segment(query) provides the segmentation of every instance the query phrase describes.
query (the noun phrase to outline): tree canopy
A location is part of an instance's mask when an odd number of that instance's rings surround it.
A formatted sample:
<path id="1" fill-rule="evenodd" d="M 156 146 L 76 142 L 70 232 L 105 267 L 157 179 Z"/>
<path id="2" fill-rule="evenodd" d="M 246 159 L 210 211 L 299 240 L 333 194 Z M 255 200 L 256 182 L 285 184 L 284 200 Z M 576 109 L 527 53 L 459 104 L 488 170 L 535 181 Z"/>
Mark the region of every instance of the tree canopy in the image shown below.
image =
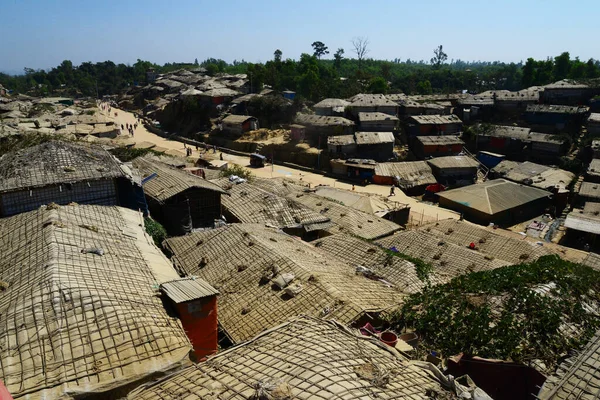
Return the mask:
<path id="1" fill-rule="evenodd" d="M 146 71 L 152 68 L 158 73 L 166 73 L 179 69 L 191 69 L 204 67 L 209 75 L 224 73 L 238 74 L 245 73 L 252 76 L 252 92 L 260 91 L 265 84 L 276 90 L 295 90 L 301 97 L 315 101 L 328 97 L 350 97 L 357 93 L 370 91 L 394 93 L 403 92 L 408 94 L 449 93 L 464 90 L 474 93 L 489 90 L 519 90 L 527 87 L 544 85 L 562 79 L 590 79 L 600 77 L 600 63 L 593 59 L 582 61 L 566 52 L 556 57 L 543 60 L 527 59 L 525 63 L 512 63 L 453 60 L 448 61 L 442 45 L 435 49 L 434 56 L 430 61 L 395 58 L 391 61 L 365 58 L 369 51 L 369 40 L 365 38 L 356 38 L 352 41 L 354 58 L 345 58 L 344 49 L 338 48 L 331 58 L 324 58 L 327 47 L 321 42 L 315 42 L 319 51 L 312 54 L 302 54 L 298 60 L 284 59 L 281 49 L 275 50 L 273 59 L 264 63 L 250 63 L 243 60 L 235 60 L 230 63 L 219 59 L 209 58 L 201 62 L 156 64 L 138 59 L 133 65 L 118 64 L 108 61 L 95 63 L 87 62 L 75 66 L 69 59 L 49 70 L 24 69 L 24 74 L 15 76 L 0 73 L 0 84 L 14 92 L 36 95 L 99 96 L 119 93 L 133 85 L 146 85 Z"/>

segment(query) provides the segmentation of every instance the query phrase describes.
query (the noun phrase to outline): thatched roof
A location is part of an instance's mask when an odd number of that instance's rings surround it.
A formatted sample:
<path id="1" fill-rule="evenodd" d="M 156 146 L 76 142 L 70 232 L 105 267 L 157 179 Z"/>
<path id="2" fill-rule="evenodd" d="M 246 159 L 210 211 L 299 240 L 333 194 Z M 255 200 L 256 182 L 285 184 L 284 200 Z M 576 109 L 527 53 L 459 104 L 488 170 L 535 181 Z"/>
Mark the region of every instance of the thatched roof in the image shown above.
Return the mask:
<path id="1" fill-rule="evenodd" d="M 15 398 L 66 398 L 78 394 L 111 390 L 186 361 L 192 347 L 178 319 L 168 315 L 154 288 L 161 282 L 179 278 L 170 262 L 153 243 L 152 239 L 145 233 L 141 215 L 134 211 L 117 207 L 89 206 L 51 206 L 0 220 L 0 280 L 2 287 L 0 298 L 0 378 Z"/>

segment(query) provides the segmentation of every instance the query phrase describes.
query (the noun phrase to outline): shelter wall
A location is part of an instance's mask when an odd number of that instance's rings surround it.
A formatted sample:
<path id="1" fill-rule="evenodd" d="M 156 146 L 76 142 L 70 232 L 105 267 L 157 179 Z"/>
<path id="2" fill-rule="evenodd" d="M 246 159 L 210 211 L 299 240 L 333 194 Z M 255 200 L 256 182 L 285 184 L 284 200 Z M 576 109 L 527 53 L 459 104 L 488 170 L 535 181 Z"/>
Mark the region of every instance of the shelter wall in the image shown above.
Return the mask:
<path id="1" fill-rule="evenodd" d="M 1 194 L 0 197 L 0 215 L 5 216 L 13 215 L 37 209 L 42 205 L 53 203 L 64 205 L 74 202 L 80 204 L 112 206 L 118 205 L 118 196 L 115 181 L 106 179 L 86 182 L 80 182 L 69 184 L 51 185 L 43 187 L 23 190 Z"/>

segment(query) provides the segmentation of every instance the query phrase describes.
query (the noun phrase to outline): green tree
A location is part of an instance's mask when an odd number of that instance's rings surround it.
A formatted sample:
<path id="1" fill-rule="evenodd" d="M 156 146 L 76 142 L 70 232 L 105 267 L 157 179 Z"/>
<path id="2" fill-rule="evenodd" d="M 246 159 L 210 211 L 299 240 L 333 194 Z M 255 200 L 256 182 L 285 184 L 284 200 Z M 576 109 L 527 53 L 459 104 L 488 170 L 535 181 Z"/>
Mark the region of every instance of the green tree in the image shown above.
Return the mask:
<path id="1" fill-rule="evenodd" d="M 569 52 L 564 52 L 559 56 L 555 57 L 554 61 L 553 78 L 555 80 L 562 80 L 568 77 L 570 71 L 571 65 L 570 56 Z"/>
<path id="2" fill-rule="evenodd" d="M 419 93 L 420 94 L 425 95 L 434 93 L 433 92 L 431 82 L 428 80 L 424 80 L 426 81 L 422 81 L 417 84 L 417 89 Z"/>
<path id="3" fill-rule="evenodd" d="M 320 59 L 322 55 L 329 54 L 328 48 L 323 42 L 319 41 L 314 41 L 316 42 L 313 42 L 311 46 L 312 46 L 314 51 L 313 55 L 319 59 Z"/>
<path id="4" fill-rule="evenodd" d="M 434 56 L 435 57 L 431 58 L 431 63 L 435 68 L 439 68 L 441 65 L 445 63 L 448 57 L 446 53 L 443 50 L 443 46 L 439 44 L 439 47 L 435 48 L 434 51 Z"/>
<path id="5" fill-rule="evenodd" d="M 197 66 L 199 65 L 198 59 L 196 58 L 195 57 L 194 65 Z"/>
<path id="6" fill-rule="evenodd" d="M 274 53 L 274 61 L 278 63 L 281 62 L 282 58 L 282 51 L 280 49 L 276 49 Z"/>
<path id="7" fill-rule="evenodd" d="M 381 75 L 387 80 L 391 80 L 391 73 L 392 67 L 391 63 L 385 61 L 381 63 L 380 68 Z"/>
<path id="8" fill-rule="evenodd" d="M 334 67 L 338 70 L 341 68 L 343 59 L 344 49 L 342 48 L 338 48 L 336 52 L 334 54 Z"/>
<path id="9" fill-rule="evenodd" d="M 369 86 L 369 91 L 372 93 L 379 94 L 383 94 L 387 93 L 388 88 L 388 84 L 386 80 L 382 77 L 376 77 L 371 79 Z"/>
<path id="10" fill-rule="evenodd" d="M 528 58 L 526 63 L 523 68 L 522 75 L 522 86 L 525 87 L 530 87 L 533 85 L 535 72 L 535 60 L 532 58 Z"/>
<path id="11" fill-rule="evenodd" d="M 598 77 L 598 69 L 595 64 L 594 60 L 590 58 L 586 63 L 586 74 L 585 72 L 586 77 L 592 79 Z"/>

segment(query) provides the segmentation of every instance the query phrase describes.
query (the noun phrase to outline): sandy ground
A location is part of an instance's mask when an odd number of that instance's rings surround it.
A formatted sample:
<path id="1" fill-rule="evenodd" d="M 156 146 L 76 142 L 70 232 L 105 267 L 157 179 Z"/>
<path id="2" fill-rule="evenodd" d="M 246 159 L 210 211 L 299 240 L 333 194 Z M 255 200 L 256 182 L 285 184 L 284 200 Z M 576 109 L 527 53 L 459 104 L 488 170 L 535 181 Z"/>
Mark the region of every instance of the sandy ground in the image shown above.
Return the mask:
<path id="1" fill-rule="evenodd" d="M 319 185 L 327 185 L 341 189 L 352 190 L 352 185 L 333 178 L 278 165 L 268 165 L 262 168 L 249 168 L 255 176 L 267 178 L 285 177 L 301 181 L 307 184 L 310 183 L 312 187 Z M 459 215 L 452 211 L 440 208 L 436 206 L 422 203 L 417 200 L 405 195 L 401 190 L 396 189 L 393 200 L 400 203 L 407 204 L 411 207 L 409 225 L 419 225 L 438 220 L 451 218 L 458 219 Z M 124 139 L 136 141 L 136 143 L 149 142 L 154 144 L 158 147 L 178 152 L 180 156 L 185 157 L 185 148 L 183 143 L 166 139 L 148 131 L 143 125 L 138 125 L 133 137 L 127 134 L 123 135 Z M 133 113 L 113 108 L 111 114 L 117 124 L 132 124 L 137 121 Z M 390 192 L 390 187 L 371 184 L 364 186 L 355 185 L 355 192 L 371 193 L 388 196 Z M 249 157 L 240 156 L 223 153 L 224 161 L 246 167 L 249 166 Z M 207 158 L 202 153 L 193 149 L 192 157 L 200 157 Z M 212 151 L 207 155 L 213 159 Z M 117 117 L 114 117 L 114 112 L 117 112 Z"/>

